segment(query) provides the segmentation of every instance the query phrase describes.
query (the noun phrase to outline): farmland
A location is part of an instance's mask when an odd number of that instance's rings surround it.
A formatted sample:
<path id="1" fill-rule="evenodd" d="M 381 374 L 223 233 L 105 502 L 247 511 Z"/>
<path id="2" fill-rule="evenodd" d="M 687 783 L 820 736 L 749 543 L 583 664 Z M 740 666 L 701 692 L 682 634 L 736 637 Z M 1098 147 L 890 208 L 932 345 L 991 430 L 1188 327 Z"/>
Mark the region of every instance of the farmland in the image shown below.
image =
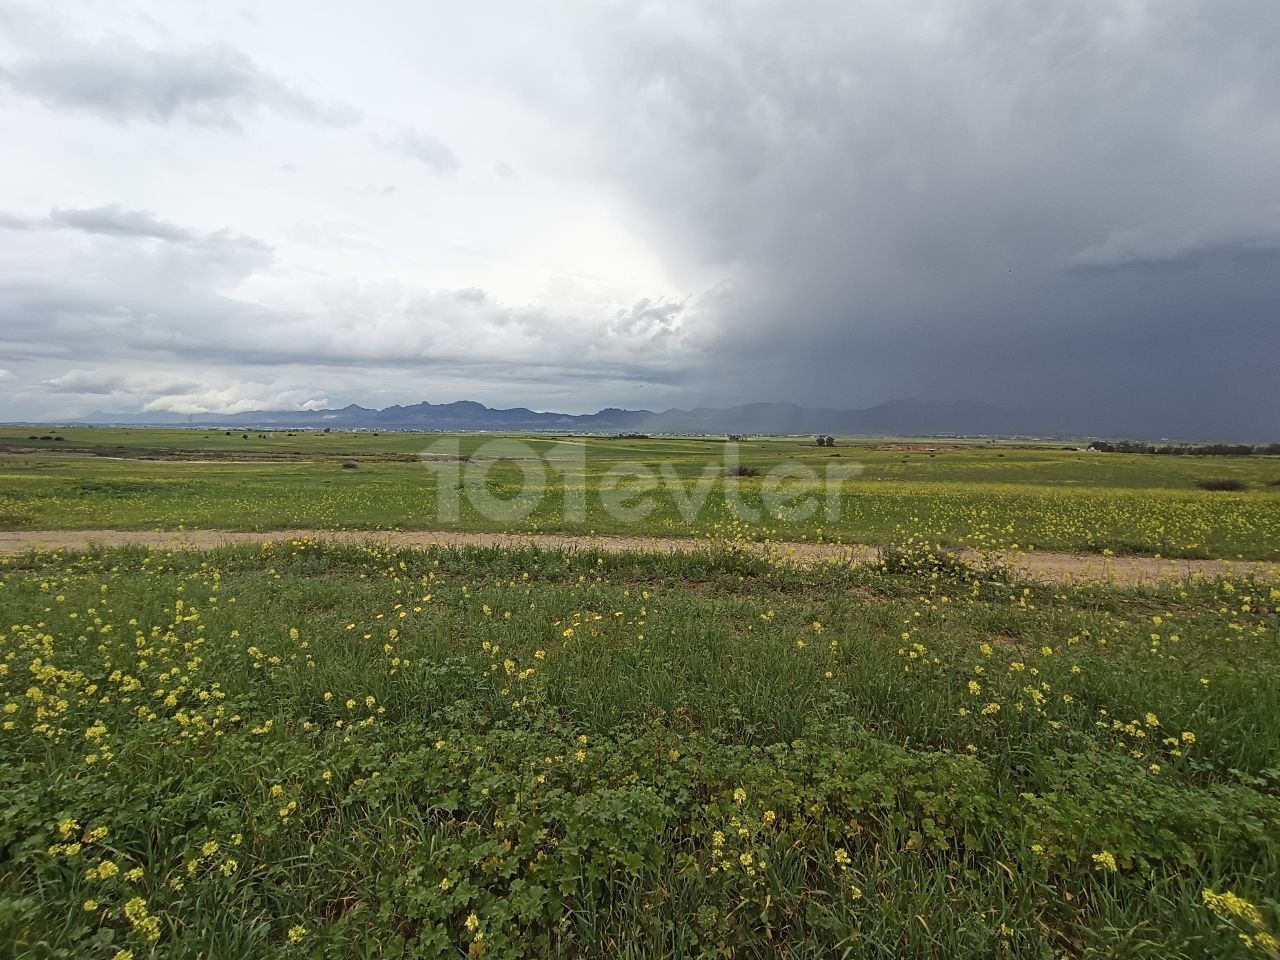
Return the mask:
<path id="1" fill-rule="evenodd" d="M 525 518 L 492 519 L 461 495 L 462 514 L 442 524 L 439 469 L 484 464 L 486 489 L 518 500 L 530 460 L 482 458 L 490 437 L 193 434 L 189 431 L 66 431 L 45 442 L 6 427 L 0 464 L 0 513 L 7 530 L 364 530 L 369 541 L 273 537 L 262 543 L 197 550 L 127 547 L 0 556 L 0 942 L 9 956 L 141 960 L 152 957 L 1275 957 L 1280 950 L 1280 580 L 1234 574 L 1141 586 L 1023 581 L 1007 567 L 944 546 L 1044 548 L 1210 557 L 1279 558 L 1277 461 L 1089 454 L 1065 447 L 844 440 L 833 452 L 784 437 L 743 442 L 737 462 L 761 474 L 725 477 L 722 442 L 588 439 L 586 460 L 569 458 L 552 439 L 516 438 L 544 458 L 548 486 Z M 519 547 L 397 548 L 376 531 L 454 529 L 693 536 L 703 547 L 669 553 Z M 772 516 L 753 526 L 723 508 L 726 480 L 737 479 L 742 504 L 764 508 L 770 467 L 804 464 L 824 478 L 831 461 L 858 461 L 833 511 L 803 519 Z M 610 469 L 629 463 L 666 464 L 691 485 L 714 469 L 714 493 L 691 523 L 671 487 L 627 491 L 653 500 L 650 513 L 628 521 L 609 508 Z M 877 561 L 786 563 L 754 542 L 789 538 L 879 545 Z M 417 454 L 444 440 L 459 456 L 424 465 Z M 1243 492 L 1199 490 L 1204 477 L 1241 479 Z"/>
<path id="2" fill-rule="evenodd" d="M 396 434 L 232 434 L 178 430 L 68 430 L 61 441 L 29 440 L 30 429 L 2 428 L 0 437 L 0 526 L 4 529 L 401 529 L 444 529 L 719 536 L 739 518 L 723 505 L 725 442 L 706 439 L 510 438 L 521 457 L 469 460 L 498 437 Z M 881 546 L 920 528 L 947 544 L 1215 558 L 1280 559 L 1280 457 L 1210 458 L 1086 453 L 1067 445 L 927 443 L 844 440 L 836 450 L 820 449 L 804 438 L 763 438 L 736 446 L 736 463 L 764 473 L 781 465 L 814 471 L 822 482 L 823 509 L 808 516 L 764 502 L 767 477 L 734 479 L 743 504 L 756 516 L 751 537 L 795 540 L 820 538 Z M 454 491 L 458 468 L 483 469 L 482 488 L 521 507 L 517 516 L 489 516 L 459 495 L 457 516 L 441 516 L 440 496 Z M 609 511 L 601 505 L 607 491 L 650 506 L 647 511 Z M 1195 484 L 1211 477 L 1242 481 L 1243 492 L 1202 491 Z M 697 511 L 682 510 L 704 476 L 716 485 Z M 520 494 L 531 464 L 547 476 L 536 498 Z M 655 469 L 666 469 L 651 489 L 626 472 L 636 465 Z M 452 443 L 463 461 L 417 459 L 421 453 Z M 829 479 L 835 469 L 850 472 L 837 482 Z"/>

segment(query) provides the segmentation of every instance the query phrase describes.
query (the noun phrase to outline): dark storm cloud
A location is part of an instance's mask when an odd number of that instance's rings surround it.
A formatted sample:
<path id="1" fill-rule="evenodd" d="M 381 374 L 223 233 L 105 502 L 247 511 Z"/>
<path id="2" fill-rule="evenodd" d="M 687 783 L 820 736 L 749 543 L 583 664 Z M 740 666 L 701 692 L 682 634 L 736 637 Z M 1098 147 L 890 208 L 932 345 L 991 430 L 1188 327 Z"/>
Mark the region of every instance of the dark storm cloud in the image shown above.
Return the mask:
<path id="1" fill-rule="evenodd" d="M 906 5 L 834 2 L 647 5 L 599 16 L 581 36 L 591 91 L 568 106 L 591 115 L 601 165 L 625 193 L 674 272 L 728 280 L 712 302 L 719 340 L 706 398 L 783 398 L 827 405 L 861 404 L 895 396 L 984 399 L 1044 412 L 1046 425 L 1069 429 L 1280 435 L 1280 384 L 1270 359 L 1280 355 L 1280 165 L 1280 11 L 1280 6 L 1258 0 L 1011 4 L 982 0 Z"/>
<path id="2" fill-rule="evenodd" d="M 1069 266 L 1084 270 L 1113 270 L 1143 268 L 1189 268 L 1201 265 L 1251 259 L 1269 259 L 1280 255 L 1280 211 L 1270 213 L 1270 223 L 1228 225 L 1226 229 L 1204 228 L 1166 232 L 1120 231 L 1109 236 L 1102 242 L 1080 251 L 1070 257 Z"/>
<path id="3" fill-rule="evenodd" d="M 97 43 L 63 42 L 0 67 L 0 81 L 49 107 L 88 112 L 119 123 L 146 121 L 165 124 L 180 120 L 202 125 L 235 126 L 247 115 L 265 108 L 289 114 L 309 121 L 339 125 L 355 122 L 360 116 L 350 108 L 314 101 L 263 69 L 243 53 L 224 45 L 198 46 L 173 50 L 149 49 L 124 36 Z"/>

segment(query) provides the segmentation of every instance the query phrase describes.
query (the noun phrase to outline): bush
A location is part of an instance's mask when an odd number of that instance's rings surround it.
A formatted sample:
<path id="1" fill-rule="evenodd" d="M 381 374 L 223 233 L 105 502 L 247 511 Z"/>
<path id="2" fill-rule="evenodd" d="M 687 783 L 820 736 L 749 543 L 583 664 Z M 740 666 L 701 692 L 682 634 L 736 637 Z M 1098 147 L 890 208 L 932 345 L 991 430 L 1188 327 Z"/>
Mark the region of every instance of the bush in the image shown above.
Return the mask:
<path id="1" fill-rule="evenodd" d="M 358 464 L 354 461 L 350 460 L 346 460 L 341 465 L 342 469 L 352 470 L 358 468 Z"/>
<path id="2" fill-rule="evenodd" d="M 927 545 L 908 544 L 887 546 L 879 550 L 879 571 L 885 574 L 931 575 L 958 580 L 971 580 L 983 574 L 954 553 L 947 551 L 930 551 Z"/>
<path id="3" fill-rule="evenodd" d="M 1240 491 L 1246 489 L 1247 485 L 1244 481 L 1234 478 L 1210 478 L 1196 481 L 1196 486 L 1203 490 L 1216 491 Z"/>
<path id="4" fill-rule="evenodd" d="M 725 472 L 725 477 L 757 477 L 761 475 L 761 470 L 757 467 L 746 465 L 739 465 L 739 466 L 727 468 Z"/>

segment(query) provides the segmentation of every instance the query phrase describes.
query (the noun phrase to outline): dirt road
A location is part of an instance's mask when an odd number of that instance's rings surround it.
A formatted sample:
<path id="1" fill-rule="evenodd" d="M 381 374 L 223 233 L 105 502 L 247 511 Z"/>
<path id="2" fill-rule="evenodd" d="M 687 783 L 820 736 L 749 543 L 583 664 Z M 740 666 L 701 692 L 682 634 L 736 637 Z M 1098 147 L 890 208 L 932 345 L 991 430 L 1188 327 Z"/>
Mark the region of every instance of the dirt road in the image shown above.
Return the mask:
<path id="1" fill-rule="evenodd" d="M 709 541 L 690 538 L 650 538 L 545 534 L 505 534 L 445 531 L 365 531 L 289 530 L 262 532 L 210 530 L 162 531 L 68 530 L 64 531 L 0 531 L 0 554 L 14 554 L 32 550 L 80 550 L 93 546 L 138 545 L 166 549 L 207 549 L 232 544 L 278 542 L 311 538 L 344 543 L 376 542 L 405 547 L 442 546 L 490 546 L 511 547 L 536 546 L 543 549 L 586 549 L 666 552 L 705 549 Z M 1006 561 L 1028 579 L 1056 583 L 1103 581 L 1126 585 L 1172 582 L 1197 577 L 1252 575 L 1280 583 L 1280 564 L 1274 562 L 1165 559 L 1146 557 L 1112 557 L 1031 551 L 1009 556 Z M 825 561 L 872 562 L 879 556 L 875 547 L 795 542 L 765 543 L 748 547 L 781 560 L 805 564 Z"/>

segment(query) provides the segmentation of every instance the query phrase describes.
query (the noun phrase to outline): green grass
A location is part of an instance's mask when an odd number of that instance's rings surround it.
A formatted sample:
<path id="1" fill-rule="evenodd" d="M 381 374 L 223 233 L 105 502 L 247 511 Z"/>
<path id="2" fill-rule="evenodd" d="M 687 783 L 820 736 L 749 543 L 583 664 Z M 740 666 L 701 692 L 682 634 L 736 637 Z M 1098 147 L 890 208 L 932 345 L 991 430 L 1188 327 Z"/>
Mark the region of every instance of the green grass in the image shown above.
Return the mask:
<path id="1" fill-rule="evenodd" d="M 0 561 L 0 705 L 0 941 L 8 954 L 38 957 L 268 957 L 595 956 L 1149 957 L 1266 956 L 1241 942 L 1280 925 L 1280 656 L 1276 590 L 1256 583 L 1220 581 L 1141 591 L 1023 586 L 1000 574 L 893 553 L 883 568 L 781 568 L 735 550 L 665 556 L 484 550 L 407 551 L 285 543 L 199 554 L 141 551 L 32 555 Z M 1257 923 L 1245 907 L 1209 909 L 1205 893 L 1232 892 L 1257 907 Z"/>
<path id="2" fill-rule="evenodd" d="M 74 429 L 61 432 L 62 442 L 28 440 L 31 428 L 0 428 L 0 499 L 0 529 L 192 527 L 257 530 L 299 528 L 511 530 L 717 536 L 743 530 L 724 504 L 723 442 L 707 439 L 517 438 L 546 462 L 531 464 L 550 478 L 545 494 L 513 520 L 482 517 L 446 472 L 458 463 L 421 464 L 415 455 L 435 443 L 455 441 L 462 456 L 475 455 L 493 435 L 248 434 L 248 439 L 215 431 Z M 831 452 L 798 438 L 769 438 L 741 444 L 741 463 L 766 471 L 783 463 L 815 469 L 860 464 L 863 473 L 843 485 L 833 516 L 795 517 L 784 506 L 763 510 L 767 477 L 737 480 L 745 504 L 760 514 L 745 536 L 884 544 L 923 524 L 952 544 L 978 543 L 1079 551 L 1280 559 L 1280 464 L 1277 458 L 1205 458 L 1086 453 L 1062 446 L 1015 444 L 892 443 L 848 440 Z M 689 519 L 668 486 L 648 493 L 633 480 L 621 485 L 632 506 L 652 501 L 652 509 L 635 522 L 614 518 L 601 505 L 609 471 L 628 464 L 667 465 L 689 495 L 703 474 L 716 478 L 705 508 Z M 517 495 L 528 462 L 488 461 L 488 488 L 503 498 Z M 1206 477 L 1233 478 L 1249 484 L 1243 493 L 1203 491 L 1195 484 Z M 455 521 L 437 510 L 439 492 L 458 496 L 463 510 Z M 565 509 L 578 497 L 587 505 L 581 517 Z M 809 489 L 825 502 L 826 488 Z M 584 450 L 585 462 L 570 459 Z"/>

